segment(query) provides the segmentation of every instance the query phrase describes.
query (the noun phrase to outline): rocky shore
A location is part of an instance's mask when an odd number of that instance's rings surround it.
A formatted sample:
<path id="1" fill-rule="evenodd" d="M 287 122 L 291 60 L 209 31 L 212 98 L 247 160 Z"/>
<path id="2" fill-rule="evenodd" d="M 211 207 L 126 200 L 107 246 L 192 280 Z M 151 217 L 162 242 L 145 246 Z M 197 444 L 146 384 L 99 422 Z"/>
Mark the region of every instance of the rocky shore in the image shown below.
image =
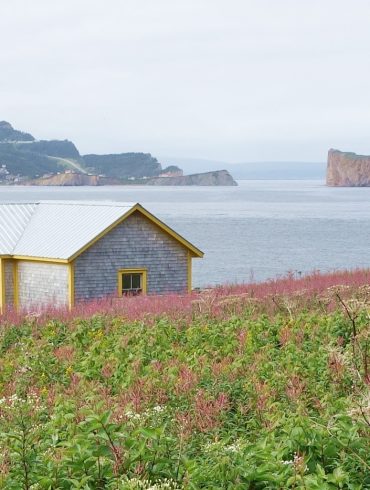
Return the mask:
<path id="1" fill-rule="evenodd" d="M 74 172 L 64 173 L 22 182 L 23 185 L 48 186 L 92 186 L 115 185 L 140 185 L 163 186 L 234 186 L 238 185 L 228 171 L 224 170 L 208 172 L 184 176 L 180 175 L 176 176 L 160 177 L 155 177 L 147 179 L 124 180 L 120 179 L 114 179 L 96 175 L 90 175 Z"/>
<path id="2" fill-rule="evenodd" d="M 95 175 L 88 175 L 80 173 L 59 173 L 61 174 L 54 175 L 47 177 L 36 179 L 27 182 L 23 182 L 22 181 L 23 185 L 46 186 L 94 186 L 101 185 L 99 176 Z"/>

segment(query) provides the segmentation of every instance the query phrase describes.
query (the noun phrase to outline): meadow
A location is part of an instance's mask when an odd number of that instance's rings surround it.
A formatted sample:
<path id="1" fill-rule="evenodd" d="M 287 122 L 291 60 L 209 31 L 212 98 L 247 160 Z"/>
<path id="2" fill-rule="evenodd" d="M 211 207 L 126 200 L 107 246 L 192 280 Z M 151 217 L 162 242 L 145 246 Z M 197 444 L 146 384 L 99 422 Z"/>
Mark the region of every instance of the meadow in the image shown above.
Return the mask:
<path id="1" fill-rule="evenodd" d="M 369 317 L 370 295 L 370 270 L 325 274 L 315 273 L 298 279 L 293 275 L 259 284 L 231 285 L 182 296 L 139 297 L 122 300 L 108 299 L 78 306 L 73 311 L 51 310 L 33 314 L 6 312 L 0 319 L 0 488 L 32 490 L 103 489 L 308 489 L 370 489 L 370 330 Z"/>

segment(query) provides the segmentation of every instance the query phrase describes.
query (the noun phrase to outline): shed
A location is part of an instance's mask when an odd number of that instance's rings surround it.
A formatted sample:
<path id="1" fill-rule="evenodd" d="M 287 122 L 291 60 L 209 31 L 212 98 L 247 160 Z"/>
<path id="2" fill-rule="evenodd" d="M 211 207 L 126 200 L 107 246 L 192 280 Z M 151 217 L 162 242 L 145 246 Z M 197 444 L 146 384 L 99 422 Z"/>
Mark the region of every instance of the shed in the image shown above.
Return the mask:
<path id="1" fill-rule="evenodd" d="M 0 304 L 2 312 L 6 306 L 24 309 L 44 307 L 48 305 L 72 307 L 76 303 L 116 295 L 120 296 L 143 294 L 182 293 L 192 291 L 192 258 L 204 256 L 200 250 L 157 218 L 138 203 L 131 203 L 96 201 L 41 201 L 28 203 L 0 203 Z"/>

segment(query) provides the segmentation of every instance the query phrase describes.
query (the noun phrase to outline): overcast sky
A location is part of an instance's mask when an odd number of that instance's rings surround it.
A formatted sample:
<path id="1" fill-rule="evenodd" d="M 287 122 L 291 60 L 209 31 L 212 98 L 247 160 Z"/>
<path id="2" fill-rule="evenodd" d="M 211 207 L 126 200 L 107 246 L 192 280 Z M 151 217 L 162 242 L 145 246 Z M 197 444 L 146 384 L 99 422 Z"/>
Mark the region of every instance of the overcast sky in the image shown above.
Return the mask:
<path id="1" fill-rule="evenodd" d="M 324 161 L 329 147 L 370 154 L 370 0 L 61 0 L 0 0 L 0 118 L 43 139 L 72 139 L 82 153 L 142 151 L 158 156 L 195 157 L 228 161 L 288 160 Z"/>

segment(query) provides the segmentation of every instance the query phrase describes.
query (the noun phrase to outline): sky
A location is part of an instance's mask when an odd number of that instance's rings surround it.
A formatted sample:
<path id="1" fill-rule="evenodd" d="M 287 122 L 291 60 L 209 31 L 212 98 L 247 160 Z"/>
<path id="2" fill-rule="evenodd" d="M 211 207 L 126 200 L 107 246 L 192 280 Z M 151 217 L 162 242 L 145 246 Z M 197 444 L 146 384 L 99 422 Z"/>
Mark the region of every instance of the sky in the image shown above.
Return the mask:
<path id="1" fill-rule="evenodd" d="M 211 159 L 229 162 L 271 161 L 324 161 L 329 147 L 370 155 L 370 0 L 201 0 L 65 0 L 58 2 L 47 0 L 0 0 L 0 118 L 41 139 L 71 139 L 82 153 L 149 152 L 156 156 Z"/>

